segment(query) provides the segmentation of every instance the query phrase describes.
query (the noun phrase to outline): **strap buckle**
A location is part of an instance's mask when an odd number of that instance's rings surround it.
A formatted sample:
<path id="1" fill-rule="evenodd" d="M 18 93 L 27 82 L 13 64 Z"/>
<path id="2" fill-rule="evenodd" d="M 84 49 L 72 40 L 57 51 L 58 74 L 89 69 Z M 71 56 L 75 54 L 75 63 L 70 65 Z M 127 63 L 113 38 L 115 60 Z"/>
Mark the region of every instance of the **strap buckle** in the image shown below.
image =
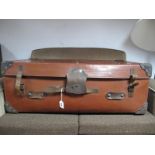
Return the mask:
<path id="1" fill-rule="evenodd" d="M 130 75 L 128 85 L 128 95 L 129 97 L 133 97 L 134 93 L 135 85 L 136 87 L 139 83 L 135 81 L 137 76 L 136 72 L 134 68 L 131 68 L 130 71 Z"/>

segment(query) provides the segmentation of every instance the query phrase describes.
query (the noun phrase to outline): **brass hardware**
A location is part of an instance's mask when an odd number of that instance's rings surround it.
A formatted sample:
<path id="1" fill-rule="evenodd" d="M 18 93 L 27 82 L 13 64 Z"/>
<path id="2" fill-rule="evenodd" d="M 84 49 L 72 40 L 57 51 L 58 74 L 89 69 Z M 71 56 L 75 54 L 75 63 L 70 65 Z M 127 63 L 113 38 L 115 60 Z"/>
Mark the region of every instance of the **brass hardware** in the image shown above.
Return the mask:
<path id="1" fill-rule="evenodd" d="M 136 82 L 136 79 L 137 75 L 135 69 L 132 68 L 130 71 L 130 75 L 128 83 L 128 95 L 129 97 L 133 97 L 134 93 L 135 86 L 136 86 L 140 83 Z"/>
<path id="2" fill-rule="evenodd" d="M 109 92 L 106 94 L 106 98 L 109 100 L 123 100 L 125 98 L 125 94 L 121 92 Z"/>

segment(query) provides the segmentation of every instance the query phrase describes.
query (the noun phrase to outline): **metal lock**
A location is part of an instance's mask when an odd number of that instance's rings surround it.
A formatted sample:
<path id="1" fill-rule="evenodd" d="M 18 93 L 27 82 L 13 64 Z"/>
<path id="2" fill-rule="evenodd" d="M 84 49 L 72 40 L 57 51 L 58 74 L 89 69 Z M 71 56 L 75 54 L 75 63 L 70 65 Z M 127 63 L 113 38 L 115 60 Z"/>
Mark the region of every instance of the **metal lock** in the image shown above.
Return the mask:
<path id="1" fill-rule="evenodd" d="M 74 68 L 70 70 L 67 75 L 67 82 L 65 90 L 66 93 L 77 94 L 86 94 L 87 92 L 86 84 L 87 76 L 87 75 L 82 69 L 78 68 Z"/>

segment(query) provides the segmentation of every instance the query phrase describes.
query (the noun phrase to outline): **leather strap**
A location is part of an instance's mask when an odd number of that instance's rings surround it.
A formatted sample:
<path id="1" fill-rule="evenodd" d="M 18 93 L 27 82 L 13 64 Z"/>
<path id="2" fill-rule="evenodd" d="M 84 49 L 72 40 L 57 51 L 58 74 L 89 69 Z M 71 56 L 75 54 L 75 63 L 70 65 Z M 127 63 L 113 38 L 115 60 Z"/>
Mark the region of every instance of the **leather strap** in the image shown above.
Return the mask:
<path id="1" fill-rule="evenodd" d="M 15 89 L 18 95 L 23 95 L 25 91 L 24 88 L 24 84 L 22 84 L 21 80 L 22 82 L 22 80 L 23 66 L 19 66 L 18 69 L 17 75 L 16 76 Z"/>
<path id="2" fill-rule="evenodd" d="M 64 87 L 58 86 L 55 87 L 50 87 L 43 93 L 49 94 L 60 93 L 62 88 Z M 94 88 L 86 88 L 86 94 L 94 93 L 98 93 L 100 91 L 98 89 Z M 65 92 L 65 89 L 63 89 L 63 92 Z"/>
<path id="3" fill-rule="evenodd" d="M 82 95 L 87 94 L 94 93 L 98 93 L 98 89 L 94 88 L 87 88 L 86 85 L 86 81 L 87 77 L 83 70 L 79 69 L 74 69 L 72 70 L 71 70 L 70 74 L 67 75 L 67 86 L 65 88 L 62 86 L 48 87 L 45 91 L 41 92 L 36 92 L 30 91 L 29 90 L 27 95 L 29 98 L 36 99 L 41 99 L 46 96 L 49 95 L 57 93 L 60 93 L 63 87 L 63 92 L 70 94 Z M 15 88 L 16 91 L 18 95 L 25 95 L 25 88 L 23 82 L 22 84 L 23 67 L 24 66 L 19 66 L 18 69 L 16 77 Z M 77 87 L 72 87 L 75 86 Z M 83 88 L 84 86 L 84 90 Z"/>
<path id="4" fill-rule="evenodd" d="M 46 96 L 51 95 L 58 93 L 65 92 L 65 90 L 64 88 L 62 92 L 62 88 L 64 87 L 58 86 L 54 87 L 50 87 L 46 90 L 42 92 L 37 92 L 29 91 L 28 93 L 28 97 L 32 99 L 41 99 Z M 97 93 L 100 91 L 98 89 L 92 88 L 87 88 L 86 93 L 84 94 Z"/>

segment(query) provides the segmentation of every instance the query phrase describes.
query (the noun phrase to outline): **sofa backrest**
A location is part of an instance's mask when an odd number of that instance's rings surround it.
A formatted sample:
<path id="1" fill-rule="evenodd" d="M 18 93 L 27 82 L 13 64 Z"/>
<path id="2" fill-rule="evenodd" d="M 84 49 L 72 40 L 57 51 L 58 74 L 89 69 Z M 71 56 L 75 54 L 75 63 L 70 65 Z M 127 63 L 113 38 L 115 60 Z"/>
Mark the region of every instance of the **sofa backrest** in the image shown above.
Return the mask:
<path id="1" fill-rule="evenodd" d="M 62 60 L 66 59 L 81 60 L 126 60 L 126 55 L 124 51 L 112 49 L 102 48 L 45 48 L 41 49 L 33 50 L 31 55 L 31 59 L 58 59 Z"/>

